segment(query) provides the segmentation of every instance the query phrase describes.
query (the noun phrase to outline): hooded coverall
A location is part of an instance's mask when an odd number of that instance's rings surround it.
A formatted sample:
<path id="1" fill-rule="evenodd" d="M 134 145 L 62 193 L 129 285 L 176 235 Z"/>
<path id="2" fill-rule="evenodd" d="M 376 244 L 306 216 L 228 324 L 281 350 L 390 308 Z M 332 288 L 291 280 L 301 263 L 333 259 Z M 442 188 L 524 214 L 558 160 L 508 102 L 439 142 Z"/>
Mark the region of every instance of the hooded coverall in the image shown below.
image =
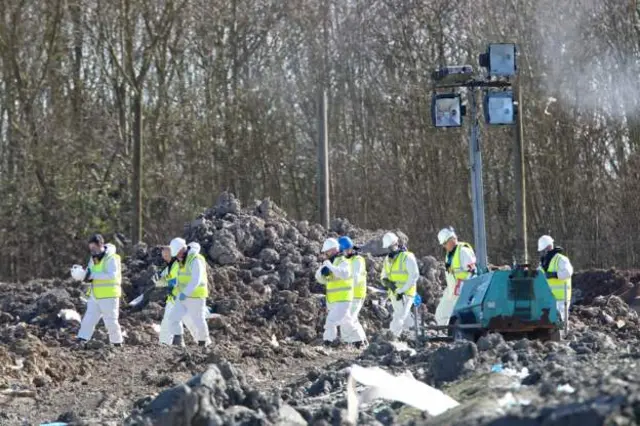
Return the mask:
<path id="1" fill-rule="evenodd" d="M 414 303 L 414 299 L 417 288 L 417 281 L 419 277 L 419 269 L 414 254 L 408 251 L 402 250 L 398 252 L 390 253 L 384 260 L 381 276 L 382 280 L 388 280 L 395 284 L 395 290 L 389 289 L 388 295 L 393 307 L 393 316 L 390 325 L 390 330 L 397 338 L 405 329 L 409 329 L 413 326 L 411 315 L 411 308 Z"/>
<path id="2" fill-rule="evenodd" d="M 351 326 L 345 332 L 344 340 L 349 343 L 366 342 L 366 334 L 363 327 L 359 321 L 359 314 L 364 304 L 367 290 L 367 280 L 366 261 L 361 255 L 354 255 L 347 258 L 351 265 L 351 274 L 353 281 L 354 294 L 351 306 Z"/>
<path id="3" fill-rule="evenodd" d="M 208 310 L 206 304 L 206 300 L 208 296 L 208 281 L 206 273 L 206 262 L 203 256 L 199 254 L 200 248 L 192 245 L 182 262 L 179 262 L 177 278 L 177 284 L 175 288 L 175 304 L 171 309 L 169 316 L 169 328 L 172 335 L 178 336 L 182 336 L 183 332 L 182 322 L 186 315 L 191 320 L 197 341 L 206 344 L 210 343 L 209 331 L 207 321 Z M 186 297 L 182 302 L 178 296 L 183 293 Z"/>
<path id="4" fill-rule="evenodd" d="M 565 282 L 567 287 L 567 292 L 566 296 L 567 304 L 570 304 L 572 291 L 571 290 L 572 283 L 571 278 L 573 274 L 573 267 L 568 257 L 563 254 L 563 248 L 557 247 L 545 254 L 542 259 L 540 268 L 546 275 L 548 283 L 556 301 L 556 306 L 561 318 L 565 321 Z"/>
<path id="5" fill-rule="evenodd" d="M 459 242 L 451 252 L 447 253 L 445 261 L 446 267 L 446 278 L 447 286 L 437 307 L 435 312 L 436 322 L 439 325 L 448 325 L 456 303 L 459 297 L 463 282 L 475 274 L 476 257 L 472 247 L 467 243 L 463 242 Z"/>
<path id="6" fill-rule="evenodd" d="M 88 262 L 91 284 L 87 292 L 88 299 L 86 312 L 81 322 L 78 338 L 88 341 L 92 338 L 96 325 L 102 318 L 107 329 L 110 343 L 119 345 L 123 342 L 122 330 L 119 324 L 119 305 L 122 292 L 121 287 L 121 258 L 116 252 L 116 247 L 112 244 L 105 244 L 105 250 L 101 256 L 92 257 Z"/>
<path id="7" fill-rule="evenodd" d="M 337 327 L 341 326 L 341 336 L 343 340 L 352 333 L 351 305 L 353 298 L 353 285 L 351 275 L 351 263 L 343 256 L 336 256 L 330 264 L 327 262 L 319 267 L 315 275 L 316 280 L 321 284 L 326 286 L 327 315 L 324 328 L 323 339 L 326 342 L 333 342 L 337 337 Z M 325 266 L 330 270 L 329 274 L 325 276 L 322 272 Z"/>
<path id="8" fill-rule="evenodd" d="M 159 287 L 164 287 L 168 286 L 172 292 L 167 296 L 164 313 L 160 328 L 159 339 L 161 344 L 171 345 L 173 341 L 173 336 L 171 332 L 169 319 L 171 311 L 175 305 L 176 290 L 179 265 L 177 259 L 161 273 L 161 278 L 156 285 Z M 182 319 L 181 326 L 183 322 L 194 341 L 196 340 L 196 331 L 190 316 L 186 315 Z M 199 253 L 200 249 L 200 245 L 194 242 L 189 244 L 190 251 Z"/>

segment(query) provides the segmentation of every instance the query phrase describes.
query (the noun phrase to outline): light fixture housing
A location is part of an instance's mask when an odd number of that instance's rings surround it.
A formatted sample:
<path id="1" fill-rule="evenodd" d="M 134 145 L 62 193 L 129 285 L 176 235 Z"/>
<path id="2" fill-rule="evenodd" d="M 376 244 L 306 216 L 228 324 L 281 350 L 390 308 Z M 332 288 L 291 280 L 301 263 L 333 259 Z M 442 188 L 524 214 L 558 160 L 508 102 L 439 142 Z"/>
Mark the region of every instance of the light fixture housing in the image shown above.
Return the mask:
<path id="1" fill-rule="evenodd" d="M 431 112 L 433 125 L 438 128 L 461 127 L 463 123 L 462 117 L 465 115 L 466 109 L 461 100 L 461 95 L 457 93 L 438 94 L 434 93 L 432 97 L 432 110 Z"/>
<path id="2" fill-rule="evenodd" d="M 517 53 L 517 49 L 515 43 L 494 43 L 488 45 L 487 52 L 479 55 L 479 63 L 481 67 L 487 68 L 489 75 L 499 77 L 512 77 L 516 75 L 517 69 L 517 63 L 516 59 Z"/>
<path id="3" fill-rule="evenodd" d="M 485 120 L 490 125 L 511 125 L 515 124 L 516 114 L 513 95 L 513 91 L 509 90 L 503 91 L 486 91 L 483 99 Z"/>

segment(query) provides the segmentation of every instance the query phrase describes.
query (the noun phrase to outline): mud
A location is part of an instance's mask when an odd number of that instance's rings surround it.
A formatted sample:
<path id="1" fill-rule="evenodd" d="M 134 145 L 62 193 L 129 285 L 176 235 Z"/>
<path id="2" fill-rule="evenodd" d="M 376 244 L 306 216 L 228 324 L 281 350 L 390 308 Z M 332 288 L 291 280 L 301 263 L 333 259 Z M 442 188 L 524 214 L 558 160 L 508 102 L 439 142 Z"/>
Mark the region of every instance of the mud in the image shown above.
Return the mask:
<path id="1" fill-rule="evenodd" d="M 359 424 L 503 425 L 636 424 L 640 422 L 638 359 L 640 355 L 640 319 L 632 304 L 640 274 L 633 271 L 586 271 L 575 274 L 570 332 L 562 342 L 506 341 L 498 334 L 486 335 L 476 342 L 397 344 L 385 330 L 389 321 L 384 303 L 371 293 L 361 315 L 371 343 L 363 352 L 350 347 L 325 348 L 319 345 L 324 313 L 322 289 L 312 278 L 319 263 L 316 257 L 324 237 L 347 234 L 360 243 L 367 259 L 370 285 L 376 285 L 383 253 L 379 240 L 385 231 L 359 230 L 345 220 L 336 220 L 328 231 L 317 225 L 289 220 L 269 199 L 244 208 L 230 194 L 223 194 L 216 205 L 185 226 L 185 239 L 199 242 L 210 266 L 210 309 L 217 315 L 209 322 L 213 346 L 200 349 L 187 339 L 187 349 L 159 346 L 155 329 L 161 320 L 164 302 L 161 291 L 153 290 L 152 276 L 162 267 L 158 248 L 138 245 L 125 260 L 121 323 L 127 337 L 123 348 L 110 347 L 101 324 L 86 349 L 73 345 L 79 325 L 77 320 L 58 315 L 64 309 L 85 312 L 84 287 L 67 279 L 33 281 L 23 284 L 0 283 L 0 425 L 28 425 L 51 421 L 79 424 L 147 425 L 342 424 L 346 421 L 346 382 L 350 365 L 379 366 L 396 374 L 409 370 L 415 378 L 444 391 L 462 404 L 435 418 L 400 403 L 381 400 L 360 408 Z M 425 322 L 430 321 L 443 287 L 443 267 L 433 257 L 421 257 L 419 291 L 425 302 Z M 145 302 L 135 308 L 126 304 L 147 290 Z"/>

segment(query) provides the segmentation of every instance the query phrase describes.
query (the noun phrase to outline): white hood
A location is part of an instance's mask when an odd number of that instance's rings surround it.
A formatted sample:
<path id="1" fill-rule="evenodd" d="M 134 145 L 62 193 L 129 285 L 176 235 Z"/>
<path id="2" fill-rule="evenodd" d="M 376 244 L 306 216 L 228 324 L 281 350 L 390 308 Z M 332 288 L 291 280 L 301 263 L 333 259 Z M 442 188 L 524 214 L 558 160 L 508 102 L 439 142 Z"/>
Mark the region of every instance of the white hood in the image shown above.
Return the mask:
<path id="1" fill-rule="evenodd" d="M 114 244 L 108 243 L 106 244 L 105 245 L 105 255 L 111 255 L 116 254 L 116 247 Z"/>
<path id="2" fill-rule="evenodd" d="M 199 254 L 201 250 L 201 247 L 199 243 L 195 242 L 190 242 L 187 246 L 189 249 L 189 254 Z"/>

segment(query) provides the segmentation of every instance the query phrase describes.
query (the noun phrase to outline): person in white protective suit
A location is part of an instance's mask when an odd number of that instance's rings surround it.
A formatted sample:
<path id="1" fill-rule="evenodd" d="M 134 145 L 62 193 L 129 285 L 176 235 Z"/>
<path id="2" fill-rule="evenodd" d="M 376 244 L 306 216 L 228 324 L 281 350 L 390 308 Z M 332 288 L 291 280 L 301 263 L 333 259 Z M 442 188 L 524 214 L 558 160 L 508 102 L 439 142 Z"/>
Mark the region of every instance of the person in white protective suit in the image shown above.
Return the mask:
<path id="1" fill-rule="evenodd" d="M 398 236 L 392 232 L 388 232 L 383 237 L 383 247 L 390 250 L 384 261 L 381 276 L 381 280 L 387 291 L 392 304 L 393 312 L 392 320 L 390 324 L 390 331 L 398 338 L 404 330 L 409 330 L 413 325 L 411 310 L 417 290 L 417 283 L 419 276 L 419 270 L 416 259 L 414 254 L 401 245 Z"/>
<path id="2" fill-rule="evenodd" d="M 208 280 L 206 270 L 206 261 L 200 253 L 200 245 L 188 247 L 185 240 L 181 238 L 174 238 L 170 243 L 170 255 L 177 258 L 178 264 L 175 305 L 171 309 L 169 316 L 169 328 L 173 337 L 173 345 L 183 346 L 184 342 L 182 322 L 186 315 L 190 318 L 186 321 L 191 320 L 199 346 L 207 346 L 210 342 L 209 332 L 207 322 L 208 310 L 206 304 L 206 300 L 208 296 Z"/>
<path id="3" fill-rule="evenodd" d="M 345 257 L 341 255 L 338 241 L 334 238 L 329 238 L 324 242 L 321 250 L 325 260 L 315 273 L 315 277 L 318 282 L 326 286 L 326 294 L 327 316 L 325 322 L 323 337 L 323 345 L 330 346 L 339 342 L 336 341 L 338 335 L 337 330 L 340 326 L 342 340 L 346 342 L 345 338 L 352 334 L 351 304 L 353 300 L 353 280 L 351 276 L 351 264 Z"/>
<path id="4" fill-rule="evenodd" d="M 338 239 L 340 247 L 341 254 L 350 262 L 354 293 L 351 308 L 351 318 L 352 320 L 351 327 L 345 330 L 344 340 L 349 343 L 353 343 L 356 348 L 361 348 L 367 344 L 367 338 L 363 327 L 359 321 L 359 314 L 364 304 L 367 290 L 367 277 L 366 262 L 364 258 L 357 252 L 352 240 L 347 236 L 343 236 Z"/>
<path id="5" fill-rule="evenodd" d="M 80 265 L 74 265 L 71 270 L 72 277 L 78 281 L 84 281 L 90 283 L 87 293 L 87 309 L 81 322 L 80 329 L 77 336 L 79 343 L 84 344 L 92 338 L 96 326 L 102 317 L 108 332 L 110 343 L 116 346 L 121 346 L 123 339 L 122 331 L 119 322 L 119 310 L 120 298 L 122 293 L 121 286 L 122 279 L 121 274 L 121 258 L 116 252 L 116 247 L 112 244 L 105 244 L 102 235 L 96 234 L 89 239 L 90 258 L 86 270 Z"/>
<path id="6" fill-rule="evenodd" d="M 166 288 L 167 292 L 166 303 L 163 317 L 160 328 L 159 337 L 160 344 L 171 345 L 173 342 L 173 335 L 171 331 L 169 318 L 171 311 L 175 305 L 175 300 L 177 288 L 177 279 L 179 264 L 176 258 L 170 256 L 170 247 L 164 246 L 162 249 L 162 256 L 167 265 L 160 274 L 160 278 L 155 285 L 161 288 Z M 190 316 L 186 315 L 181 319 L 195 342 L 196 340 L 196 331 Z M 201 246 L 197 243 L 193 242 L 188 245 L 191 250 L 199 252 Z"/>
<path id="7" fill-rule="evenodd" d="M 569 258 L 564 253 L 564 248 L 557 246 L 554 247 L 554 241 L 552 237 L 548 235 L 543 235 L 538 242 L 538 251 L 540 255 L 540 264 L 539 268 L 544 272 L 551 290 L 556 301 L 556 305 L 561 318 L 565 321 L 565 313 L 568 321 L 568 311 L 571 300 L 571 289 L 572 284 L 571 280 L 574 270 Z"/>
<path id="8" fill-rule="evenodd" d="M 471 245 L 465 242 L 459 242 L 453 228 L 449 227 L 439 231 L 438 236 L 438 242 L 445 249 L 446 288 L 440 301 L 436 309 L 435 316 L 437 325 L 448 325 L 456 303 L 459 297 L 464 281 L 477 273 L 476 266 L 476 257 Z"/>

